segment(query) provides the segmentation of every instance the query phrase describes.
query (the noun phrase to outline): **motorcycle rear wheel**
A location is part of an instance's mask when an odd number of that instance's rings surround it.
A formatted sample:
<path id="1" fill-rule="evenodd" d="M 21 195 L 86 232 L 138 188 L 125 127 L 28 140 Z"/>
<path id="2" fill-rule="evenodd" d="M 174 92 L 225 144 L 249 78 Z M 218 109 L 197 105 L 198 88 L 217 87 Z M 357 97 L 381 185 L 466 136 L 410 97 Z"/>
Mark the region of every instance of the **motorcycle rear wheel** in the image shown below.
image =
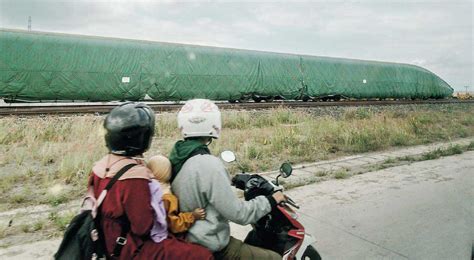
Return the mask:
<path id="1" fill-rule="evenodd" d="M 308 246 L 302 256 L 301 260 L 321 260 L 321 257 L 317 251 L 312 245 Z"/>

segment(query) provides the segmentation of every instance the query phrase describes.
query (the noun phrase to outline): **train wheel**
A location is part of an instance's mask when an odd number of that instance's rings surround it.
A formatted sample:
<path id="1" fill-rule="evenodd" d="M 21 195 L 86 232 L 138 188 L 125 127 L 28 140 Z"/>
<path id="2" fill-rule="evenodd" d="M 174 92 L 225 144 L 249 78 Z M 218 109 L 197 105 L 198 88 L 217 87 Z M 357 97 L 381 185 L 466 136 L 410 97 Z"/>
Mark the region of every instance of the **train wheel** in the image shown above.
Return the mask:
<path id="1" fill-rule="evenodd" d="M 265 102 L 273 102 L 274 100 L 274 98 L 273 97 L 269 97 L 265 99 Z"/>
<path id="2" fill-rule="evenodd" d="M 256 97 L 253 98 L 253 99 L 256 103 L 260 103 L 262 100 L 262 98 Z"/>
<path id="3" fill-rule="evenodd" d="M 229 103 L 236 103 L 238 101 L 236 100 L 228 100 Z"/>
<path id="4" fill-rule="evenodd" d="M 304 96 L 302 99 L 303 102 L 307 102 L 311 99 L 307 96 Z"/>

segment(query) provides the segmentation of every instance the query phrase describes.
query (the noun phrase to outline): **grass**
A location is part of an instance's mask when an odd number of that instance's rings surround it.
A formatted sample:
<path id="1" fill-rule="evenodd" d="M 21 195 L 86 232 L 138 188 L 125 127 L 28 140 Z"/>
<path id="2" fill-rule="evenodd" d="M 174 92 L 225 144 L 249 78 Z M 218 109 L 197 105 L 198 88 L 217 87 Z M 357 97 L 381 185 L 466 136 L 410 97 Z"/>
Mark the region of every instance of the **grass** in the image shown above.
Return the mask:
<path id="1" fill-rule="evenodd" d="M 66 212 L 61 214 L 54 212 L 50 213 L 49 218 L 48 216 L 49 223 L 53 228 L 54 229 L 58 231 L 64 231 L 74 216 L 75 216 L 76 212 L 75 212 L 69 211 L 71 212 Z"/>
<path id="2" fill-rule="evenodd" d="M 311 162 L 364 152 L 381 150 L 391 147 L 414 145 L 447 140 L 474 135 L 474 105 L 431 105 L 374 108 L 321 108 L 310 110 L 292 110 L 283 108 L 266 111 L 223 111 L 223 136 L 211 144 L 212 153 L 217 154 L 224 150 L 231 150 L 236 153 L 240 166 L 236 164 L 229 165 L 230 172 L 244 171 L 251 172 L 265 171 L 277 169 L 282 162 L 287 161 L 294 163 Z M 83 194 L 93 163 L 107 153 L 103 139 L 103 116 L 85 115 L 81 116 L 63 117 L 53 116 L 20 118 L 16 117 L 8 117 L 0 118 L 0 196 L 0 209 L 13 208 L 28 205 L 44 204 L 57 205 L 78 198 Z M 174 142 L 180 138 L 176 125 L 176 113 L 171 113 L 157 114 L 156 133 L 151 149 L 144 156 L 149 157 L 158 153 L 168 155 Z M 344 174 L 340 173 L 338 178 L 345 178 Z M 435 158 L 438 154 L 426 155 Z M 452 153 L 456 152 L 458 148 L 452 148 Z"/>
<path id="3" fill-rule="evenodd" d="M 445 149 L 441 149 L 439 148 L 433 151 L 426 153 L 422 156 L 422 160 L 430 160 L 437 159 L 441 157 L 448 156 L 452 155 L 459 154 L 463 153 L 469 146 L 465 149 L 459 145 L 454 145 Z"/>
<path id="4" fill-rule="evenodd" d="M 417 156 L 411 155 L 413 156 L 406 156 L 395 158 L 389 158 L 381 163 L 369 166 L 369 171 L 380 170 L 400 165 L 409 164 L 413 162 L 431 160 L 437 159 L 442 157 L 455 155 L 457 154 L 461 154 L 466 151 L 474 150 L 474 141 L 467 145 L 452 145 L 446 148 L 439 148 Z"/>
<path id="5" fill-rule="evenodd" d="M 22 224 L 19 226 L 20 230 L 24 233 L 32 233 L 40 231 L 46 226 L 46 222 L 43 220 L 39 220 L 35 222 L 30 224 Z"/>
<path id="6" fill-rule="evenodd" d="M 66 229 L 73 217 L 77 214 L 76 210 L 69 210 L 62 212 L 51 212 L 46 216 L 35 217 L 35 220 L 29 221 L 27 222 L 23 221 L 18 224 L 16 218 L 12 225 L 0 227 L 0 240 L 4 238 L 22 233 L 30 234 L 34 233 L 36 234 L 40 233 L 42 237 L 48 237 L 48 238 L 60 236 L 64 235 L 64 230 Z M 5 246 L 8 246 L 8 242 L 4 241 L 7 242 Z M 29 241 L 29 237 L 25 239 Z M 4 246 L 2 245 L 0 248 Z"/>
<path id="7" fill-rule="evenodd" d="M 334 178 L 337 179 L 345 179 L 351 176 L 348 174 L 348 170 L 346 169 L 342 169 L 337 171 L 334 173 Z"/>
<path id="8" fill-rule="evenodd" d="M 470 142 L 471 143 L 467 146 L 467 150 L 471 151 L 474 150 L 474 141 Z"/>

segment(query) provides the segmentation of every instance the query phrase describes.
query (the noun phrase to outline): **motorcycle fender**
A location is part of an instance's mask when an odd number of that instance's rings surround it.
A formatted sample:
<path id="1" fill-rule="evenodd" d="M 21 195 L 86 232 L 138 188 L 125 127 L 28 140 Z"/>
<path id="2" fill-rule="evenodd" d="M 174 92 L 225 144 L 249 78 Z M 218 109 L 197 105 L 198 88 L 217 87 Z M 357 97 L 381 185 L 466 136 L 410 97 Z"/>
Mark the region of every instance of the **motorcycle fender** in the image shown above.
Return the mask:
<path id="1" fill-rule="evenodd" d="M 305 234 L 302 245 L 300 246 L 298 251 L 296 255 L 296 259 L 302 259 L 303 254 L 307 248 L 309 246 L 315 242 L 317 240 L 309 234 L 305 233 Z"/>

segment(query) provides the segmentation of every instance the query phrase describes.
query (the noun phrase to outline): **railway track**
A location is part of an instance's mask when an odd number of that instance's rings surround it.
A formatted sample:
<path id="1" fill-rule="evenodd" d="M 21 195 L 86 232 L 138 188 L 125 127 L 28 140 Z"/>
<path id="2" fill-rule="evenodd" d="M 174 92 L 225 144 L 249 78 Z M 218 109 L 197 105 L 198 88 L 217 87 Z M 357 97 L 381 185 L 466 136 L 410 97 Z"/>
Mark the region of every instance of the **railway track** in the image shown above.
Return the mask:
<path id="1" fill-rule="evenodd" d="M 474 100 L 461 100 L 449 99 L 447 100 L 407 100 L 373 101 L 352 101 L 318 102 L 285 101 L 254 103 L 233 103 L 221 102 L 216 104 L 222 109 L 247 110 L 268 109 L 280 107 L 295 108 L 305 108 L 331 106 L 379 106 L 400 105 L 423 104 L 463 104 L 465 103 L 474 104 Z M 100 114 L 107 113 L 113 108 L 119 104 L 87 103 L 82 103 L 78 104 L 70 103 L 65 104 L 57 103 L 44 104 L 40 103 L 14 103 L 10 104 L 0 104 L 0 115 L 4 116 L 11 115 L 30 115 L 63 114 Z M 145 102 L 151 106 L 155 112 L 176 111 L 183 105 L 179 103 L 167 103 Z"/>

